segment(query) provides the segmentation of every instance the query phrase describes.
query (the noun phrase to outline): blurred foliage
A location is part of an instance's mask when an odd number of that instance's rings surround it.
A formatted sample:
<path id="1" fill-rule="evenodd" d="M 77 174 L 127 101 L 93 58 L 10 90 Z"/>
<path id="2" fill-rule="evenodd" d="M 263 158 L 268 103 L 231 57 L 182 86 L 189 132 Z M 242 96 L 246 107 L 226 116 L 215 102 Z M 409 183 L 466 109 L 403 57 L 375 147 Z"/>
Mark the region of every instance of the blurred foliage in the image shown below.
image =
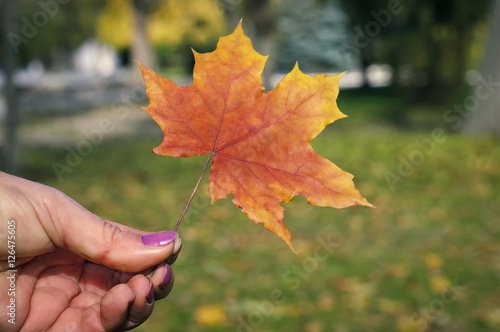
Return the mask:
<path id="1" fill-rule="evenodd" d="M 88 39 L 96 37 L 101 39 L 121 50 L 129 48 L 134 28 L 134 14 L 131 0 L 111 0 L 105 1 L 91 0 L 75 3 L 60 4 L 56 1 L 49 1 L 43 2 L 31 0 L 20 0 L 19 9 L 19 30 L 17 34 L 22 41 L 19 45 L 19 54 L 20 64 L 24 65 L 35 59 L 41 59 L 46 66 L 57 68 L 71 67 L 72 51 Z M 174 50 L 192 47 L 204 50 L 208 45 L 212 45 L 217 41 L 218 37 L 226 33 L 226 22 L 223 9 L 216 0 L 166 0 L 157 2 L 149 14 L 148 30 L 152 44 L 159 50 L 167 49 Z M 46 3 L 51 4 L 46 6 L 40 3 Z"/>
<path id="2" fill-rule="evenodd" d="M 207 44 L 212 44 L 222 35 L 226 32 L 224 13 L 214 0 L 168 0 L 159 2 L 149 13 L 147 28 L 151 44 L 159 51 L 158 57 L 160 61 L 166 56 L 162 53 L 166 51 L 168 55 L 179 49 L 190 47 L 204 49 Z M 131 44 L 133 31 L 133 8 L 131 0 L 108 0 L 105 7 L 99 15 L 97 27 L 97 37 L 119 49 L 129 48 Z"/>
<path id="3" fill-rule="evenodd" d="M 98 37 L 105 42 L 119 49 L 124 49 L 130 47 L 133 30 L 133 17 L 134 15 L 131 0 L 107 0 L 103 10 L 98 14 L 96 32 Z"/>
<path id="4" fill-rule="evenodd" d="M 95 35 L 95 13 L 101 9 L 103 2 L 98 0 L 88 0 L 80 2 L 76 5 L 72 3 L 60 4 L 56 1 L 47 1 L 19 0 L 19 25 L 18 36 L 24 40 L 19 46 L 19 50 L 18 57 L 21 64 L 25 64 L 34 59 L 40 59 L 44 61 L 46 65 L 56 67 L 63 67 L 68 65 L 71 60 L 68 56 L 68 51 L 72 50 L 81 44 L 91 36 Z M 49 3 L 50 5 L 41 5 Z"/>
<path id="5" fill-rule="evenodd" d="M 151 36 L 151 40 L 154 45 L 160 45 L 165 44 L 174 46 L 179 45 L 185 46 L 191 44 L 194 48 L 198 45 L 205 45 L 217 40 L 226 33 L 226 27 L 224 14 L 217 1 L 211 0 L 170 0 L 160 4 L 158 10 L 151 14 L 149 27 Z"/>
<path id="6" fill-rule="evenodd" d="M 483 43 L 478 46 L 477 40 L 484 41 L 485 27 L 491 2 L 486 0 L 471 0 L 455 1 L 451 0 L 400 1 L 372 0 L 368 1 L 356 0 L 334 0 L 340 2 L 351 23 L 352 39 L 346 44 L 345 51 L 360 56 L 363 68 L 372 63 L 386 63 L 392 66 L 396 73 L 396 84 L 410 86 L 414 101 L 442 100 L 465 85 L 465 74 L 468 69 L 475 68 L 481 59 Z M 480 46 L 481 51 L 476 50 Z"/>
<path id="7" fill-rule="evenodd" d="M 373 63 L 387 63 L 395 70 L 395 85 L 411 87 L 406 91 L 417 101 L 432 101 L 456 92 L 462 85 L 466 71 L 477 66 L 481 59 L 488 22 L 489 0 L 467 0 L 456 2 L 451 0 L 399 1 L 372 0 L 368 1 L 354 0 L 257 1 L 241 0 L 148 0 L 148 33 L 160 65 L 167 66 L 190 60 L 189 47 L 203 52 L 212 49 L 219 36 L 224 35 L 240 17 L 246 18 L 245 24 L 258 49 L 263 39 L 262 53 L 272 52 L 268 38 L 274 38 L 278 70 L 287 70 L 298 60 L 305 70 L 318 71 L 363 68 Z M 89 0 L 77 3 L 60 4 L 56 1 L 48 2 L 20 0 L 20 30 L 29 31 L 31 24 L 37 30 L 36 36 L 21 45 L 20 59 L 23 64 L 33 59 L 43 59 L 46 65 L 65 66 L 70 59 L 70 52 L 87 39 L 96 36 L 121 50 L 129 49 L 134 28 L 134 7 L 131 0 Z M 40 3 L 55 3 L 58 8 L 44 6 Z M 36 23 L 44 20 L 43 15 L 48 17 L 47 22 Z M 275 25 L 279 33 L 274 35 Z"/>

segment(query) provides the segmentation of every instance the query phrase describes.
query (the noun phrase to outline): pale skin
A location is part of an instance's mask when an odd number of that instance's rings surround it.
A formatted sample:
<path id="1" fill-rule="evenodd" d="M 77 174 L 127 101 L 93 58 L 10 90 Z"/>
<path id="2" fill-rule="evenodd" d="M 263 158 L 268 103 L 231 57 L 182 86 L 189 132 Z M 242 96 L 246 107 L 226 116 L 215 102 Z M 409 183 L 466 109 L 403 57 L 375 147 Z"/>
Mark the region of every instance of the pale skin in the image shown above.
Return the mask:
<path id="1" fill-rule="evenodd" d="M 143 243 L 142 235 L 151 234 L 110 221 L 104 220 L 90 212 L 61 192 L 53 188 L 0 172 L 0 331 L 118 331 L 131 329 L 141 324 L 151 315 L 155 301 L 167 296 L 172 286 L 173 276 L 167 260 L 177 255 L 180 249 L 180 240 L 178 236 L 160 244 Z M 14 321 L 12 321 L 12 310 L 7 307 L 15 298 Z M 12 249 L 15 249 L 15 266 L 8 264 L 12 261 Z M 12 269 L 16 277 L 14 289 L 11 282 Z M 13 235 L 14 228 L 15 241 L 8 242 L 9 235 Z"/>

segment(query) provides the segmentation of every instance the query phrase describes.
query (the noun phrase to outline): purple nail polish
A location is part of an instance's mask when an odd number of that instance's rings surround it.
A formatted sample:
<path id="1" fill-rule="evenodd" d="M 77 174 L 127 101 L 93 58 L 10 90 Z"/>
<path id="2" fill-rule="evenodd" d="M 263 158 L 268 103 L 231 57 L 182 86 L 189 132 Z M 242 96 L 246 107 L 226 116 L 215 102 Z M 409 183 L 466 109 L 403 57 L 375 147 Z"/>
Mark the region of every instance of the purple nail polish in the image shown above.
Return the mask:
<path id="1" fill-rule="evenodd" d="M 168 265 L 169 264 L 165 265 L 165 273 L 164 277 L 162 281 L 158 286 L 160 290 L 164 293 L 169 294 L 173 286 L 174 282 L 174 277 L 173 272 L 170 266 Z"/>
<path id="2" fill-rule="evenodd" d="M 153 234 L 143 235 L 142 237 L 142 241 L 145 246 L 152 247 L 166 246 L 174 241 L 178 235 L 176 231 L 161 231 L 163 232 L 151 233 Z"/>
<path id="3" fill-rule="evenodd" d="M 154 302 L 154 287 L 152 283 L 150 281 L 150 289 L 146 297 L 146 302 L 149 306 L 150 305 Z"/>

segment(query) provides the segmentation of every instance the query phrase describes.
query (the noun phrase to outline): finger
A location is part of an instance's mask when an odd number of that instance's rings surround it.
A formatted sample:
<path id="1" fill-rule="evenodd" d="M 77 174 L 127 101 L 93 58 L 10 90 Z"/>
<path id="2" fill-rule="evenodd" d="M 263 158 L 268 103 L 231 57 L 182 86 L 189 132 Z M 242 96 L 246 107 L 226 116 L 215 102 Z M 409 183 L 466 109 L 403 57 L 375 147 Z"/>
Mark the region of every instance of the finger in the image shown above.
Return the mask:
<path id="1" fill-rule="evenodd" d="M 64 194 L 65 199 L 72 201 L 72 208 L 62 209 L 51 225 L 53 225 L 53 232 L 48 234 L 56 244 L 63 246 L 87 259 L 120 271 L 135 272 L 143 270 L 155 265 L 169 257 L 175 249 L 179 248 L 181 244 L 180 238 L 176 232 L 168 231 L 144 235 L 133 232 L 123 231 L 115 224 L 108 223 L 84 209 Z M 71 207 L 69 203 L 64 207 Z M 44 228 L 50 230 L 50 227 Z"/>
<path id="2" fill-rule="evenodd" d="M 19 327 L 24 324 L 30 330 L 29 326 L 36 326 L 38 330 L 43 326 L 50 326 L 54 319 L 53 315 L 57 315 L 63 308 L 67 306 L 67 301 L 73 297 L 78 291 L 78 286 L 77 281 L 81 271 L 79 267 L 83 260 L 72 253 L 62 249 L 38 257 L 33 260 L 29 264 L 17 269 L 16 272 L 8 272 L 0 273 L 0 280 L 5 280 L 9 282 L 8 286 L 15 290 L 15 313 L 16 323 Z M 3 301 L 9 301 L 9 297 L 5 296 L 0 296 L 0 304 L 2 308 L 7 308 Z M 3 290 L 0 285 L 1 294 L 8 294 L 8 289 Z M 50 264 L 55 266 L 52 271 L 45 268 Z M 9 284 L 15 279 L 15 288 Z M 47 302 L 47 295 L 53 300 Z M 62 302 L 62 307 L 56 307 L 61 304 Z M 50 277 L 51 273 L 55 277 Z"/>
<path id="3" fill-rule="evenodd" d="M 174 275 L 172 270 L 170 266 L 166 263 L 161 263 L 156 269 L 154 273 L 151 278 L 151 282 L 153 283 L 154 289 L 154 299 L 159 300 L 165 298 L 171 291 L 173 287 L 174 281 Z"/>
<path id="4" fill-rule="evenodd" d="M 100 319 L 102 328 L 106 331 L 116 330 L 119 327 L 125 322 L 129 309 L 133 302 L 135 297 L 135 291 L 126 284 L 118 284 L 103 296 L 100 305 Z"/>
<path id="5" fill-rule="evenodd" d="M 140 274 L 133 277 L 127 284 L 132 289 L 133 289 L 136 295 L 129 309 L 128 316 L 120 328 L 126 330 L 134 328 L 142 324 L 152 313 L 154 306 L 154 291 L 152 282 L 145 276 Z"/>

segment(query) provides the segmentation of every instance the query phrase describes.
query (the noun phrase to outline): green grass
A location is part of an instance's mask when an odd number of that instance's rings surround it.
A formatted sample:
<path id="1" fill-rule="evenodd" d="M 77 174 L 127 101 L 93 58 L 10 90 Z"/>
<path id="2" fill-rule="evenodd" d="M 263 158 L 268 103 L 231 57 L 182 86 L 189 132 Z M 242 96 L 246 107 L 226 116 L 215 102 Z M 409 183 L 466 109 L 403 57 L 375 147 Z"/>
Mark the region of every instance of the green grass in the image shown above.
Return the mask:
<path id="1" fill-rule="evenodd" d="M 406 178 L 398 172 L 402 160 L 418 154 L 418 143 L 429 139 L 432 129 L 441 128 L 439 109 L 429 117 L 423 112 L 415 112 L 414 119 L 424 119 L 425 125 L 411 130 L 396 126 L 386 119 L 405 106 L 385 91 L 364 96 L 352 92 L 340 93 L 339 106 L 349 117 L 331 125 L 312 142 L 316 151 L 354 175 L 357 188 L 377 208 L 353 207 L 341 210 L 310 206 L 302 196 L 285 205 L 285 223 L 289 227 L 298 255 L 293 254 L 283 241 L 260 226 L 256 226 L 228 200 L 220 200 L 211 207 L 206 177 L 179 231 L 183 241 L 183 250 L 173 268 L 176 275 L 175 287 L 169 297 L 157 303 L 152 316 L 138 331 L 403 331 L 495 331 L 500 329 L 500 157 L 499 141 L 491 138 L 474 139 L 447 132 L 445 141 L 436 144 Z M 94 147 L 92 152 L 60 182 L 51 167 L 53 161 L 64 163 L 67 150 L 41 147 L 23 151 L 22 175 L 55 187 L 67 193 L 93 212 L 109 219 L 150 231 L 172 229 L 190 194 L 205 161 L 204 157 L 178 159 L 153 155 L 150 151 L 162 138 L 107 141 Z M 387 180 L 388 172 L 402 177 L 391 187 Z M 331 245 L 327 251 L 320 245 L 326 241 Z"/>

